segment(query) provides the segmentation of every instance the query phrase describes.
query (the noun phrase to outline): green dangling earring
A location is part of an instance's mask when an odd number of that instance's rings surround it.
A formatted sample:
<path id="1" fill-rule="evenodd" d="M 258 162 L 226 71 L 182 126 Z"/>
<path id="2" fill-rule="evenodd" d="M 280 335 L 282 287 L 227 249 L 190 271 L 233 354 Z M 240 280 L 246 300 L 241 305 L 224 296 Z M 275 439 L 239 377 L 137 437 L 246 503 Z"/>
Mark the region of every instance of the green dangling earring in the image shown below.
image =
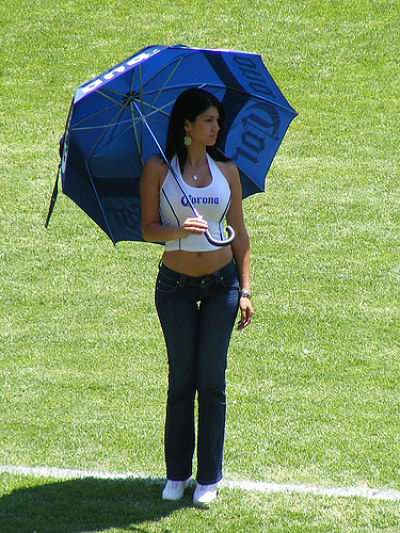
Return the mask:
<path id="1" fill-rule="evenodd" d="M 187 146 L 191 145 L 192 141 L 191 137 L 187 134 L 186 134 L 184 138 L 184 145 Z"/>

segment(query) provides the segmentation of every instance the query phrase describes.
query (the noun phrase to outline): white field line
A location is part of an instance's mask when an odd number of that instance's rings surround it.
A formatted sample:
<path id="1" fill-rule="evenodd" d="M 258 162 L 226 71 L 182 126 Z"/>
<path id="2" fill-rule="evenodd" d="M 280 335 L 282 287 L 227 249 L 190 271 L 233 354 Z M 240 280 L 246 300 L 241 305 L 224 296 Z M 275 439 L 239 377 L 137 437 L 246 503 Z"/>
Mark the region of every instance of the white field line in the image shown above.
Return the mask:
<path id="1" fill-rule="evenodd" d="M 393 501 L 400 501 L 400 490 L 390 489 L 391 488 L 383 489 L 363 487 L 326 487 L 314 485 L 296 484 L 284 484 L 245 480 L 223 480 L 219 486 L 227 488 L 258 492 L 266 494 L 271 493 L 279 493 L 283 494 L 296 493 L 304 495 L 310 495 L 330 497 L 342 497 L 347 498 L 356 497 L 371 500 L 371 499 Z M 89 470 L 85 470 L 40 466 L 33 467 L 6 465 L 0 465 L 0 473 L 31 476 L 32 477 L 56 479 L 64 480 L 71 479 L 83 479 L 87 478 L 98 479 L 138 479 L 146 481 L 162 483 L 162 479 L 152 478 L 145 474 L 128 472 L 116 472 Z"/>

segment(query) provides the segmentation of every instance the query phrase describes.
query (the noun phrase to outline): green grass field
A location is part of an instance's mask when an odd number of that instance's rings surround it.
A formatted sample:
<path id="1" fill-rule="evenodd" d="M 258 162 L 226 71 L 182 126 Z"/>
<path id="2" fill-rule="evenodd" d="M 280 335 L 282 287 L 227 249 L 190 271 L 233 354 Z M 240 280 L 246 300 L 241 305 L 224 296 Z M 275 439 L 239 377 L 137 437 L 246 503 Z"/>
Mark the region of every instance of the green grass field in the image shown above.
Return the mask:
<path id="1" fill-rule="evenodd" d="M 225 478 L 322 486 L 400 489 L 399 447 L 400 443 L 400 294 L 399 85 L 400 3 L 388 0 L 286 0 L 145 1 L 55 0 L 1 0 L 0 23 L 0 465 L 39 466 L 143 473 L 143 480 L 56 479 L 0 473 L 0 533 L 172 532 L 400 532 L 400 502 L 303 494 L 264 494 L 225 488 L 209 511 L 192 508 L 189 492 L 179 505 L 160 502 L 163 473 L 163 433 L 167 372 L 163 341 L 153 303 L 153 289 L 161 247 L 147 243 L 118 243 L 117 248 L 71 200 L 60 195 L 48 231 L 43 228 L 58 163 L 58 141 L 63 132 L 70 102 L 77 86 L 149 44 L 176 44 L 248 50 L 259 53 L 279 86 L 299 115 L 290 127 L 268 175 L 266 193 L 245 199 L 245 215 L 252 246 L 252 289 L 256 315 L 252 327 L 232 338 L 227 379 L 228 404 L 225 458 Z"/>

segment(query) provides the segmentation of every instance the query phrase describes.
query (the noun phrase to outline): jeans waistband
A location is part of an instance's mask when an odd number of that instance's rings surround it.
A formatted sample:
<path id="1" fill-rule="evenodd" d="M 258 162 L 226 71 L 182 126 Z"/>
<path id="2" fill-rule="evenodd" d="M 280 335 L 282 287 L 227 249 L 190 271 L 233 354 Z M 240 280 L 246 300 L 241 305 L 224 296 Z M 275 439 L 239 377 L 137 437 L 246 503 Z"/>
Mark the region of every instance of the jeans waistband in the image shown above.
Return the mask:
<path id="1" fill-rule="evenodd" d="M 159 270 L 163 272 L 172 279 L 177 281 L 179 286 L 183 286 L 187 284 L 192 285 L 199 286 L 203 285 L 207 281 L 218 281 L 223 279 L 223 277 L 228 275 L 236 269 L 236 262 L 232 259 L 229 263 L 220 269 L 210 274 L 198 277 L 195 277 L 180 273 L 169 268 L 165 264 L 160 261 L 159 266 Z"/>

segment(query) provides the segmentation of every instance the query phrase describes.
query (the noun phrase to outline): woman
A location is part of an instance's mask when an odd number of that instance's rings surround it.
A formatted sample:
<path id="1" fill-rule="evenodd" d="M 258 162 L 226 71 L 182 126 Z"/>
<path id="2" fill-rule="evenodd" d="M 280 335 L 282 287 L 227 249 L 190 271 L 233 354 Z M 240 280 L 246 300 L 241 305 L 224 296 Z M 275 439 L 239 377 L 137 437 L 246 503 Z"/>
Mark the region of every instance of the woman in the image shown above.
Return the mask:
<path id="1" fill-rule="evenodd" d="M 175 103 L 170 120 L 165 154 L 182 185 L 203 218 L 196 218 L 168 166 L 161 157 L 155 157 L 146 162 L 141 179 L 142 230 L 145 241 L 165 242 L 165 249 L 160 266 L 155 295 L 156 305 L 167 348 L 169 368 L 169 383 L 165 432 L 165 452 L 167 471 L 167 480 L 162 497 L 168 500 L 180 500 L 192 472 L 192 462 L 195 446 L 194 402 L 197 391 L 198 397 L 197 482 L 193 498 L 195 504 L 209 503 L 216 498 L 218 483 L 222 477 L 222 462 L 225 422 L 225 373 L 228 347 L 239 305 L 242 315 L 237 329 L 243 329 L 251 323 L 253 313 L 249 289 L 249 242 L 243 219 L 241 187 L 238 169 L 232 162 L 218 155 L 215 145 L 223 118 L 223 107 L 214 96 L 202 89 L 191 89 L 181 94 Z M 236 237 L 230 246 L 218 247 L 211 245 L 204 234 L 207 228 L 215 238 L 221 239 L 225 216 L 227 223 L 235 229 Z"/>

